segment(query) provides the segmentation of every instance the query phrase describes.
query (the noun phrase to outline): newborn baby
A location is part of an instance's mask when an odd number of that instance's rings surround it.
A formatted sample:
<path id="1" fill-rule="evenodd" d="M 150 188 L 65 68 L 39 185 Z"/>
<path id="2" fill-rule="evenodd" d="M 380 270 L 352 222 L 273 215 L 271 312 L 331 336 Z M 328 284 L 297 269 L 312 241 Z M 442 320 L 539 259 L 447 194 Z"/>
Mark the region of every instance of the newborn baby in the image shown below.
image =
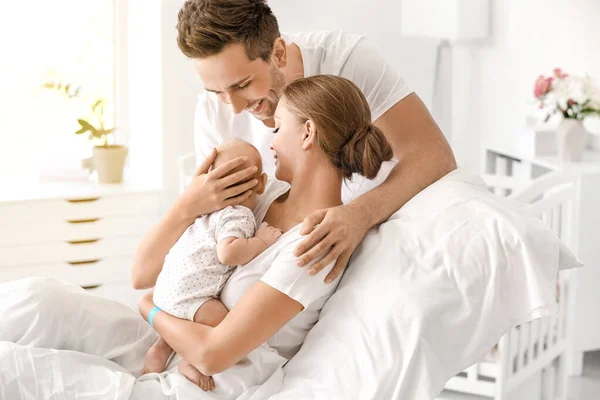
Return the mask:
<path id="1" fill-rule="evenodd" d="M 246 156 L 250 162 L 258 168 L 255 177 L 258 181 L 251 196 L 240 205 L 226 208 L 198 218 L 181 236 L 166 256 L 163 268 L 157 279 L 153 297 L 155 305 L 164 311 L 176 317 L 214 326 L 218 324 L 227 312 L 226 308 L 218 300 L 219 294 L 236 266 L 246 264 L 268 248 L 281 236 L 281 231 L 264 223 L 256 231 L 256 221 L 252 210 L 256 204 L 257 196 L 264 192 L 268 176 L 262 172 L 262 161 L 258 150 L 249 143 L 239 140 L 229 140 L 220 145 L 213 168 L 237 157 Z M 143 373 L 162 372 L 166 367 L 167 362 L 173 351 L 163 339 L 159 338 L 147 353 Z M 182 360 L 178 368 L 181 373 L 204 390 L 211 390 L 215 387 L 212 378 L 202 374 L 190 364 Z M 215 321 L 215 307 L 222 310 L 223 317 Z M 211 307 L 201 307 L 210 300 L 214 303 Z M 231 172 L 232 173 L 247 167 L 246 165 Z"/>

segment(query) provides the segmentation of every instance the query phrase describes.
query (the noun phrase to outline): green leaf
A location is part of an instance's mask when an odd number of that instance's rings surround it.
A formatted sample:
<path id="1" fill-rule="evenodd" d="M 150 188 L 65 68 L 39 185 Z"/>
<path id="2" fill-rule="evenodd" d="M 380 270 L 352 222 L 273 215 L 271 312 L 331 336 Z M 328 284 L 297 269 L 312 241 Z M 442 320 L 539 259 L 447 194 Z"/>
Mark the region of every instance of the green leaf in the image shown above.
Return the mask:
<path id="1" fill-rule="evenodd" d="M 88 122 L 82 119 L 79 119 L 77 120 L 81 127 L 78 131 L 74 132 L 77 134 L 81 134 L 90 130 L 92 133 L 97 130 Z"/>
<path id="2" fill-rule="evenodd" d="M 100 99 L 96 101 L 92 106 L 92 110 L 95 111 L 97 107 L 101 105 L 102 104 L 104 100 L 102 99 Z"/>

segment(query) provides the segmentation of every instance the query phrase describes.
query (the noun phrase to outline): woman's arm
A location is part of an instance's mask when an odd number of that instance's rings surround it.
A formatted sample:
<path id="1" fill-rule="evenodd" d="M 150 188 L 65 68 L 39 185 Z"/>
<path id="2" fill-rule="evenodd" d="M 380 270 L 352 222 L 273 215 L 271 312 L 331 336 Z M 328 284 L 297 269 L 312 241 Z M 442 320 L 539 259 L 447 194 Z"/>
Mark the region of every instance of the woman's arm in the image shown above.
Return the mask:
<path id="1" fill-rule="evenodd" d="M 257 183 L 256 179 L 243 183 L 237 184 L 247 179 L 256 172 L 256 167 L 252 166 L 241 171 L 228 175 L 232 170 L 247 163 L 247 157 L 240 157 L 229 161 L 209 172 L 208 171 L 217 155 L 214 149 L 199 167 L 192 181 L 186 191 L 182 193 L 159 223 L 152 228 L 142 239 L 136 251 L 131 271 L 132 286 L 137 289 L 145 289 L 154 286 L 157 278 L 163 266 L 165 258 L 171 248 L 197 217 L 233 205 L 238 205 L 249 197 L 252 189 Z"/>
<path id="2" fill-rule="evenodd" d="M 174 317 L 164 312 L 155 313 L 153 324 L 157 331 L 181 357 L 194 365 L 199 371 L 208 376 L 224 371 L 234 365 L 245 356 L 260 345 L 265 342 L 295 316 L 303 310 L 303 305 L 285 294 L 261 281 L 251 287 L 248 291 L 218 326 L 214 328 Z M 140 312 L 146 320 L 149 312 L 154 306 L 151 296 L 146 296 L 140 303 Z"/>

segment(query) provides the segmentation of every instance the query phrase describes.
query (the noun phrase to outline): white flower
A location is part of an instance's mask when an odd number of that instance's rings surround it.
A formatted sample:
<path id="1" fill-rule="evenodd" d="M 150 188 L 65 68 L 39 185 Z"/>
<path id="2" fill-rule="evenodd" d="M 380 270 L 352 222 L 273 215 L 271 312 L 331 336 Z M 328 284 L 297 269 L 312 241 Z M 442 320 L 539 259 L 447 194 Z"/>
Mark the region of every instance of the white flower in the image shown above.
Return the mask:
<path id="1" fill-rule="evenodd" d="M 583 92 L 584 96 L 589 102 L 586 108 L 591 108 L 600 111 L 600 87 L 593 81 L 591 77 L 586 76 L 584 80 Z"/>

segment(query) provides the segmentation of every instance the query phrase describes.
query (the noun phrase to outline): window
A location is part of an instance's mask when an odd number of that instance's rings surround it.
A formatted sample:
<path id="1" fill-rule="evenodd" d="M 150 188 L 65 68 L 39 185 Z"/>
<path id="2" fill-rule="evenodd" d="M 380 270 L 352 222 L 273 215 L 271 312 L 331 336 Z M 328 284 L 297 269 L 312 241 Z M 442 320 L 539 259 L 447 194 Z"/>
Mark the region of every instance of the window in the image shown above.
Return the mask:
<path id="1" fill-rule="evenodd" d="M 0 68 L 0 176 L 37 175 L 44 169 L 77 165 L 80 159 L 90 156 L 92 147 L 87 135 L 74 135 L 79 128 L 78 118 L 93 118 L 89 107 L 99 99 L 105 99 L 105 125 L 115 125 L 115 4 L 119 4 L 121 0 L 96 0 L 92 1 L 70 0 L 30 0 L 9 2 L 0 6 L 0 41 L 3 57 Z M 45 82 L 70 84 L 68 90 L 71 95 L 78 94 L 78 98 L 70 98 L 58 91 L 42 88 Z"/>

